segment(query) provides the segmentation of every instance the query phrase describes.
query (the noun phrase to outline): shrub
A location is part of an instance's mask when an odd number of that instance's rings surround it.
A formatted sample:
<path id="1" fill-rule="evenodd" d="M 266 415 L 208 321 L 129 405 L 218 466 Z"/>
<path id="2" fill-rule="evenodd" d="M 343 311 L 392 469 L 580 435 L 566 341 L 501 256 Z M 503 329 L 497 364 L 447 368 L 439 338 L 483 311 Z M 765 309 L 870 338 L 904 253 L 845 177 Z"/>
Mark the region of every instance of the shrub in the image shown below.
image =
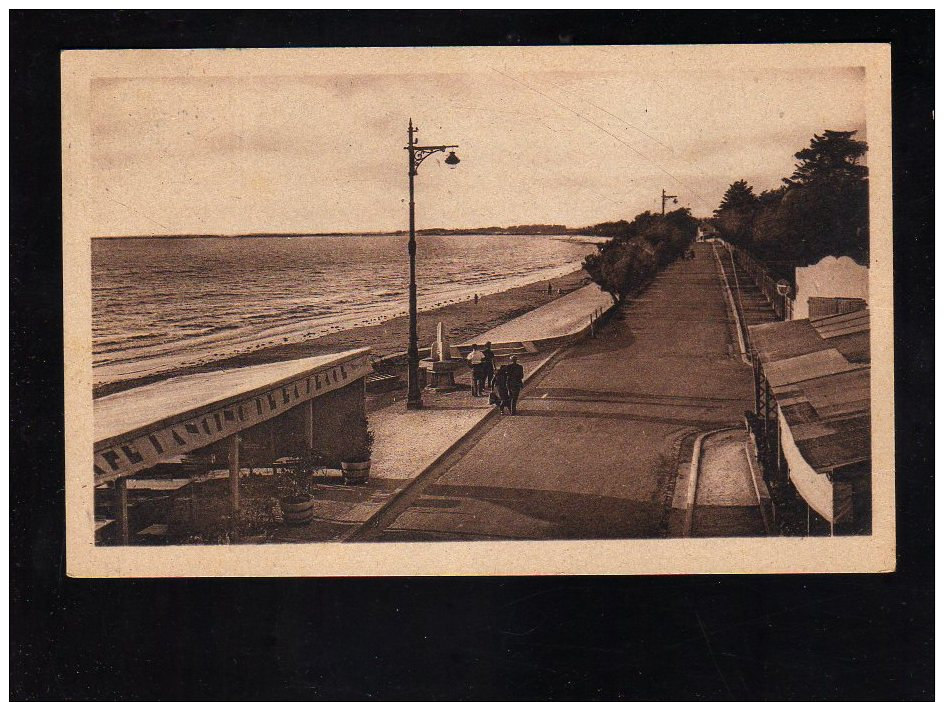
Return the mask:
<path id="1" fill-rule="evenodd" d="M 699 224 L 686 208 L 681 208 L 664 215 L 654 214 L 648 211 L 639 215 L 630 223 L 623 221 L 598 225 L 589 229 L 594 233 L 608 232 L 612 237 L 609 241 L 598 246 L 598 252 L 586 257 L 583 267 L 590 277 L 604 291 L 609 293 L 617 303 L 642 285 L 652 279 L 659 268 L 664 267 L 679 257 L 693 242 Z"/>
<path id="2" fill-rule="evenodd" d="M 349 463 L 356 462 L 365 462 L 371 459 L 375 435 L 369 427 L 367 416 L 360 415 L 356 420 L 348 425 L 345 435 L 345 456 L 344 461 Z"/>
<path id="3" fill-rule="evenodd" d="M 281 472 L 280 489 L 284 497 L 291 498 L 306 497 L 310 494 L 315 468 L 325 465 L 325 459 L 319 452 L 310 449 L 302 452 L 302 455 L 280 464 Z"/>

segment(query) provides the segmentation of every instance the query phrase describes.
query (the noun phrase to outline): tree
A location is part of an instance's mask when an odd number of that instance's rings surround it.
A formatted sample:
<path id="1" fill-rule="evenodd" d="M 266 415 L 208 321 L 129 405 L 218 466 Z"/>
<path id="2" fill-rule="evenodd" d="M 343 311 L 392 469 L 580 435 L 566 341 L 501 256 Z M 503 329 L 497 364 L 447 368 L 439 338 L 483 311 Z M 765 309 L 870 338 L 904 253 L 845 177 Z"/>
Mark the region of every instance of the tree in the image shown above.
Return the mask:
<path id="1" fill-rule="evenodd" d="M 753 192 L 753 187 L 748 184 L 747 181 L 742 179 L 731 184 L 725 193 L 719 206 L 714 212 L 715 215 L 719 215 L 726 211 L 752 209 L 756 204 L 757 199 Z"/>
<path id="2" fill-rule="evenodd" d="M 606 231 L 611 232 L 612 239 L 598 247 L 598 253 L 587 256 L 583 266 L 593 281 L 612 296 L 617 303 L 653 277 L 657 270 L 679 257 L 692 243 L 697 232 L 698 223 L 687 208 L 680 208 L 665 215 L 655 214 L 648 211 L 639 214 L 630 222 L 603 223 L 592 228 L 594 232 Z"/>
<path id="3" fill-rule="evenodd" d="M 753 188 L 743 179 L 731 184 L 725 193 L 719 206 L 714 212 L 716 225 L 724 238 L 736 244 L 745 245 L 749 244 L 754 217 L 757 207 L 757 198 L 753 192 Z"/>
<path id="4" fill-rule="evenodd" d="M 611 295 L 615 303 L 620 303 L 625 297 L 650 279 L 656 270 L 656 259 L 653 251 L 642 239 L 636 238 L 629 240 L 613 240 L 600 246 L 600 252 L 587 257 L 584 266 L 593 281 L 597 283 L 601 289 Z"/>
<path id="5" fill-rule="evenodd" d="M 866 142 L 853 139 L 857 131 L 841 131 L 825 130 L 822 136 L 814 134 L 809 147 L 796 153 L 795 158 L 799 160 L 792 177 L 783 179 L 786 186 L 807 186 L 813 184 L 837 184 L 844 181 L 864 182 L 868 175 L 868 168 L 858 163 L 868 150 Z"/>
<path id="6" fill-rule="evenodd" d="M 869 231 L 868 212 L 868 169 L 860 163 L 868 148 L 865 142 L 853 138 L 857 132 L 825 130 L 822 135 L 814 134 L 808 147 L 794 154 L 798 162 L 791 177 L 783 179 L 783 186 L 756 196 L 746 181 L 740 180 L 731 185 L 715 213 L 715 221 L 722 235 L 731 242 L 745 247 L 756 257 L 767 262 L 782 276 L 791 279 L 794 266 L 814 263 L 828 255 L 838 256 L 847 255 L 862 263 L 867 263 Z"/>

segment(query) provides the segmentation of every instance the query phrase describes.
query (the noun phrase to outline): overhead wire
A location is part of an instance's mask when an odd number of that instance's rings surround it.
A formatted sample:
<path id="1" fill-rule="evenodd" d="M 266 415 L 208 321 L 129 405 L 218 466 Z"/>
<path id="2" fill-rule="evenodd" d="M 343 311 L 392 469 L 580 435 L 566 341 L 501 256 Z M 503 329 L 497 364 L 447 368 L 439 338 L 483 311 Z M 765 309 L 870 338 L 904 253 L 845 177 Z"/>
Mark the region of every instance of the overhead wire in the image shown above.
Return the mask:
<path id="1" fill-rule="evenodd" d="M 712 207 L 696 190 L 673 174 L 660 164 L 639 150 L 619 136 L 580 112 L 527 83 L 507 73 L 491 67 L 491 70 L 520 85 L 540 95 L 551 102 L 573 114 L 581 120 L 608 135 L 656 168 L 692 194 L 707 207 Z"/>
<path id="2" fill-rule="evenodd" d="M 624 125 L 638 132 L 669 151 L 673 154 L 685 160 L 686 163 L 694 168 L 703 176 L 707 178 L 708 176 L 696 163 L 682 156 L 671 146 L 663 142 L 639 127 L 613 112 L 597 104 L 578 92 L 564 87 L 556 83 L 550 82 L 551 85 L 558 89 L 571 94 L 575 96 L 592 107 L 605 113 L 618 121 Z M 697 193 L 693 188 L 692 191 Z"/>

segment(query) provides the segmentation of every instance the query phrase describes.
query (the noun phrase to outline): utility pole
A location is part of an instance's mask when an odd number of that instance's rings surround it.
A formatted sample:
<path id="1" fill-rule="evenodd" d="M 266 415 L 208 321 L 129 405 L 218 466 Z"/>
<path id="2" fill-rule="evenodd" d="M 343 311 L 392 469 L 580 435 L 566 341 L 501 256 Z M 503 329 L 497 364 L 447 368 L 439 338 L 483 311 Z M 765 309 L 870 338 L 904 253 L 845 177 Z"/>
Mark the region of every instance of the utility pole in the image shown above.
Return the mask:
<path id="1" fill-rule="evenodd" d="M 677 195 L 667 194 L 665 190 L 666 189 L 662 189 L 661 204 L 661 213 L 663 217 L 665 214 L 665 209 L 666 201 L 670 199 L 673 200 L 673 203 L 677 204 Z"/>
<path id="2" fill-rule="evenodd" d="M 421 389 L 419 382 L 419 362 L 417 320 L 416 249 L 414 185 L 414 179 L 420 164 L 431 154 L 457 148 L 457 145 L 418 146 L 414 134 L 419 131 L 413 125 L 410 118 L 408 129 L 408 144 L 404 148 L 408 151 L 409 181 L 409 238 L 408 243 L 409 265 L 409 338 L 407 355 L 408 363 L 408 386 L 407 409 L 422 409 Z M 458 158 L 452 150 L 444 161 L 452 168 L 460 162 Z"/>
<path id="3" fill-rule="evenodd" d="M 414 134 L 415 130 L 410 119 L 408 130 L 409 186 L 409 237 L 408 244 L 409 266 L 409 327 L 408 358 L 408 394 L 407 407 L 411 409 L 422 409 L 421 391 L 419 387 L 419 364 L 417 318 L 416 254 L 415 223 L 414 180 L 416 170 L 415 157 L 414 153 L 415 147 Z"/>

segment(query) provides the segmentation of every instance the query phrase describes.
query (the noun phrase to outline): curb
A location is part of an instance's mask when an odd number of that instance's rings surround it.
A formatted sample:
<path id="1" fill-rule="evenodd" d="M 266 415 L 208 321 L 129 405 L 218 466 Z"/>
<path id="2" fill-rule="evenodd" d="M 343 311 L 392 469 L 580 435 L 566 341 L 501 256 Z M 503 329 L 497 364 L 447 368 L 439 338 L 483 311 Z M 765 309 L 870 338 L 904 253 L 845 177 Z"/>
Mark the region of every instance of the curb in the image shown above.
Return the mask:
<path id="1" fill-rule="evenodd" d="M 683 538 L 691 537 L 694 513 L 696 502 L 698 477 L 700 470 L 702 447 L 703 442 L 708 438 L 716 434 L 733 430 L 740 430 L 741 426 L 730 426 L 704 432 L 698 435 L 695 440 L 689 473 L 689 481 L 686 505 L 686 513 L 682 533 Z"/>
<path id="2" fill-rule="evenodd" d="M 760 508 L 766 534 L 769 536 L 775 535 L 775 531 L 771 523 L 774 519 L 774 514 L 768 516 L 768 512 L 772 512 L 772 501 L 767 488 L 757 464 L 749 441 L 745 444 L 744 449 L 750 469 L 755 494 L 758 500 L 758 504 Z"/>
<path id="3" fill-rule="evenodd" d="M 728 312 L 732 315 L 732 320 L 736 330 L 737 339 L 740 351 L 741 360 L 746 364 L 752 365 L 747 356 L 746 346 L 742 326 L 742 322 L 736 306 L 734 302 L 729 283 L 719 256 L 716 247 L 712 244 L 712 251 L 721 274 L 725 289 L 728 306 Z"/>

